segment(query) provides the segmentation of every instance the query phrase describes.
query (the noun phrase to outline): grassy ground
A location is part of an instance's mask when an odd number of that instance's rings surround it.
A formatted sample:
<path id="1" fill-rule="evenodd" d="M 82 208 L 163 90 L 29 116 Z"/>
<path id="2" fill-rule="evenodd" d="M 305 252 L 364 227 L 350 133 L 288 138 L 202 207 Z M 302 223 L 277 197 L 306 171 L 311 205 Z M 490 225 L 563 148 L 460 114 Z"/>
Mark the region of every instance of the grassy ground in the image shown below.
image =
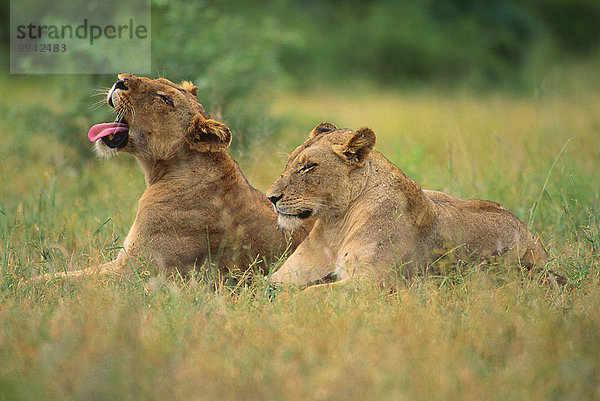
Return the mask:
<path id="1" fill-rule="evenodd" d="M 273 111 L 289 121 L 276 143 L 259 143 L 252 151 L 234 152 L 251 183 L 264 191 L 282 169 L 288 152 L 302 142 L 314 124 L 326 120 L 355 129 L 367 124 L 378 133 L 378 149 L 426 188 L 445 190 L 458 196 L 491 199 L 503 204 L 542 236 L 552 257 L 549 267 L 569 277 L 567 289 L 557 292 L 513 267 L 487 266 L 452 272 L 448 277 L 430 277 L 403 284 L 393 293 L 369 287 L 323 293 L 312 297 L 291 290 L 271 299 L 265 283 L 259 280 L 247 288 L 215 290 L 205 281 L 156 278 L 139 271 L 123 277 L 31 284 L 22 279 L 42 269 L 81 268 L 110 259 L 133 221 L 137 199 L 145 187 L 140 170 L 128 156 L 108 161 L 89 159 L 56 138 L 56 127 L 34 112 L 39 109 L 60 107 L 61 99 L 53 88 L 43 91 L 26 80 L 0 78 L 0 92 L 7 94 L 17 85 L 22 93 L 0 99 L 0 235 L 0 400 L 77 399 L 268 399 L 379 400 L 520 399 L 592 400 L 600 398 L 600 177 L 597 172 L 600 155 L 600 80 L 589 71 L 558 70 L 540 79 L 529 95 L 452 93 L 430 90 L 408 93 L 364 87 L 351 90 L 280 94 Z"/>

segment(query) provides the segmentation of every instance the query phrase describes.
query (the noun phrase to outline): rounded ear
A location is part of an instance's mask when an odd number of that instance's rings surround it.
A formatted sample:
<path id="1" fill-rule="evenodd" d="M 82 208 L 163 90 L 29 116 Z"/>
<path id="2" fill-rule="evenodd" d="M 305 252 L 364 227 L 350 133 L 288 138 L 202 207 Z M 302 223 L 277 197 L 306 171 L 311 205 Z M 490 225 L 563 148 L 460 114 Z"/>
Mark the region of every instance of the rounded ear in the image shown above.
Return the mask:
<path id="1" fill-rule="evenodd" d="M 337 154 L 349 164 L 357 166 L 362 165 L 374 147 L 376 142 L 376 137 L 375 133 L 371 128 L 363 127 L 354 133 L 354 135 L 343 145 L 334 145 L 334 152 Z"/>
<path id="2" fill-rule="evenodd" d="M 193 95 L 196 96 L 198 92 L 199 88 L 189 81 L 182 81 L 180 85 L 183 89 L 189 92 Z"/>
<path id="3" fill-rule="evenodd" d="M 190 147 L 200 152 L 216 152 L 228 147 L 230 145 L 232 136 L 228 127 L 224 124 L 212 119 L 206 119 L 199 112 L 193 118 L 188 128 L 185 139 Z"/>
<path id="4" fill-rule="evenodd" d="M 308 138 L 312 138 L 324 133 L 336 130 L 338 129 L 337 126 L 332 123 L 328 122 L 320 122 L 310 133 Z"/>

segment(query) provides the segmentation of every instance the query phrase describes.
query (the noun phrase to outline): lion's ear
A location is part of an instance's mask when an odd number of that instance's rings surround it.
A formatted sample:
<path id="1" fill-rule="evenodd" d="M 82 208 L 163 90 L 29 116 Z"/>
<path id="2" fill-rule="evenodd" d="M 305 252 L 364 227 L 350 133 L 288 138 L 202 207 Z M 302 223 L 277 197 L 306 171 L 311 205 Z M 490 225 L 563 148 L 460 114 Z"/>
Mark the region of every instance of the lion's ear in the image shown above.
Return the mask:
<path id="1" fill-rule="evenodd" d="M 228 127 L 224 124 L 212 119 L 206 119 L 199 112 L 192 120 L 186 134 L 186 141 L 191 148 L 201 152 L 216 152 L 228 147 L 231 142 L 231 133 Z"/>
<path id="2" fill-rule="evenodd" d="M 375 132 L 370 128 L 364 127 L 355 132 L 355 134 L 343 145 L 334 145 L 334 151 L 349 164 L 357 166 L 362 165 L 372 150 L 376 142 L 376 137 Z"/>
<path id="3" fill-rule="evenodd" d="M 324 133 L 328 132 L 339 129 L 337 127 L 337 126 L 332 123 L 328 122 L 322 122 L 317 125 L 309 134 L 309 138 L 312 138 Z"/>
<path id="4" fill-rule="evenodd" d="M 180 85 L 183 89 L 189 92 L 193 95 L 196 96 L 199 90 L 199 88 L 189 81 L 182 81 Z"/>

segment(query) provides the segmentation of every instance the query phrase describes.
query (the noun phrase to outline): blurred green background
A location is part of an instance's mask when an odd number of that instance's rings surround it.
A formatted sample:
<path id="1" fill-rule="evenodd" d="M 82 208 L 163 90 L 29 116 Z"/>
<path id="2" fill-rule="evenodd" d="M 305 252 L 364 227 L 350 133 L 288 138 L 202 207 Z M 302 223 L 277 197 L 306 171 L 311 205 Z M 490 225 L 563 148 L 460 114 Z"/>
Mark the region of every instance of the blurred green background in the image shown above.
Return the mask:
<path id="1" fill-rule="evenodd" d="M 152 77 L 163 76 L 175 81 L 189 79 L 200 86 L 199 97 L 207 109 L 230 124 L 236 132 L 234 146 L 249 144 L 257 136 L 263 137 L 278 132 L 278 122 L 267 113 L 274 88 L 352 87 L 361 84 L 408 89 L 430 86 L 441 88 L 467 88 L 479 91 L 499 88 L 514 92 L 531 91 L 537 73 L 550 65 L 593 58 L 598 55 L 600 32 L 600 2 L 585 0 L 417 0 L 413 1 L 287 0 L 245 2 L 240 0 L 182 1 L 152 0 Z M 90 124 L 111 117 L 106 107 L 95 110 L 81 106 L 92 103 L 89 97 L 95 88 L 109 85 L 113 77 L 80 75 L 75 85 L 71 76 L 21 76 L 12 78 L 51 87 L 63 102 L 60 109 L 2 111 L 1 118 L 16 118 L 43 114 L 45 123 L 56 129 L 56 135 L 90 155 L 87 147 L 80 137 Z M 0 8 L 5 20 L 0 31 L 2 47 L 0 54 L 8 73 L 9 0 L 0 0 Z M 34 117 L 28 124 L 39 126 Z"/>

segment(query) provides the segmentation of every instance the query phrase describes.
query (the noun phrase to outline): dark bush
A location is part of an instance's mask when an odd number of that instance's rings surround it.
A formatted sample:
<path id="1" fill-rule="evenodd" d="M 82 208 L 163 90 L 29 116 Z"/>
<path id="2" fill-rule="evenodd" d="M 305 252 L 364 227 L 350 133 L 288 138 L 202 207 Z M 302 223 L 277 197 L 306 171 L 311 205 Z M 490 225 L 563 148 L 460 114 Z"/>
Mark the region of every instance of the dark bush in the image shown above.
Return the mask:
<path id="1" fill-rule="evenodd" d="M 585 1 L 563 0 L 539 0 L 535 2 L 535 8 L 544 24 L 551 34 L 551 36 L 557 43 L 561 50 L 568 53 L 585 54 L 597 50 L 599 45 L 598 40 L 600 37 L 600 2 L 595 0 Z"/>
<path id="2" fill-rule="evenodd" d="M 250 138 L 269 135 L 273 128 L 274 121 L 269 118 L 266 110 L 269 104 L 270 93 L 282 74 L 277 59 L 277 53 L 280 40 L 276 23 L 268 18 L 252 19 L 248 15 L 225 11 L 225 6 L 206 2 L 162 1 L 153 1 L 152 41 L 153 68 L 162 76 L 174 81 L 185 79 L 193 81 L 200 88 L 198 96 L 208 112 L 227 123 L 234 132 L 234 144 L 247 143 Z"/>

